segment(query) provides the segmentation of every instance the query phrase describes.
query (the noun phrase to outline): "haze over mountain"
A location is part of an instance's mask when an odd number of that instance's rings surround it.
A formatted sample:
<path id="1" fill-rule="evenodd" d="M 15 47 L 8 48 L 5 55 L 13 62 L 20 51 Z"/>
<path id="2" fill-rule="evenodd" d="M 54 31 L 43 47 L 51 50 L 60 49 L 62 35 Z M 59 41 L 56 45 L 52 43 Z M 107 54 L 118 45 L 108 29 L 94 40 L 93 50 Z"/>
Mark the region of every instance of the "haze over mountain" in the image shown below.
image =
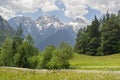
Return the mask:
<path id="1" fill-rule="evenodd" d="M 35 46 L 41 50 L 42 50 L 47 46 L 51 44 L 55 45 L 56 46 L 62 41 L 63 41 L 67 42 L 73 46 L 75 42 L 76 34 L 79 29 L 84 27 L 86 24 L 86 22 L 81 19 L 77 18 L 77 19 L 67 23 L 62 21 L 56 16 L 40 16 L 38 19 L 34 20 L 28 17 L 20 16 L 22 17 L 18 16 L 20 17 L 14 17 L 12 18 L 8 21 L 14 30 L 17 30 L 17 26 L 18 28 L 20 24 L 21 24 L 24 31 L 24 35 L 28 35 L 30 34 L 33 38 L 35 42 Z"/>
<path id="2" fill-rule="evenodd" d="M 25 36 L 30 35 L 33 37 L 33 38 L 35 42 L 35 45 L 37 45 L 37 43 L 41 40 L 39 39 L 42 38 L 41 32 L 39 30 L 36 25 L 34 20 L 28 17 L 15 17 L 13 18 L 8 21 L 13 29 L 16 30 L 17 30 L 17 29 L 20 25 L 21 24 L 22 29 L 23 27 L 24 33 L 23 31 L 24 35 L 27 35 Z M 39 38 L 39 37 L 40 37 L 40 38 Z"/>

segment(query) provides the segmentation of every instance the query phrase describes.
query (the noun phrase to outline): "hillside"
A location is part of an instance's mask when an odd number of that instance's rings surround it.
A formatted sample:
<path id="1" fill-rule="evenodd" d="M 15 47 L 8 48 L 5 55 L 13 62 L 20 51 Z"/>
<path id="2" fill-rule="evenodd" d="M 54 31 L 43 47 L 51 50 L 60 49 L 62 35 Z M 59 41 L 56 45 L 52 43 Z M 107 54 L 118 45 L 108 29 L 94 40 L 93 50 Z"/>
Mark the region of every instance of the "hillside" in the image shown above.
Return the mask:
<path id="1" fill-rule="evenodd" d="M 13 36 L 15 32 L 12 28 L 9 23 L 0 16 L 0 47 L 7 36 Z"/>
<path id="2" fill-rule="evenodd" d="M 111 67 L 116 68 L 118 69 L 119 66 L 119 70 L 120 69 L 119 65 L 120 67 L 120 54 L 117 54 L 105 56 L 90 56 L 79 54 L 74 54 L 73 59 L 70 60 L 71 67 L 78 68 L 78 69 L 85 68 L 83 69 L 88 68 L 90 68 L 95 69 L 95 67 L 98 68 L 103 68 L 101 69 L 106 68 L 113 68 Z"/>

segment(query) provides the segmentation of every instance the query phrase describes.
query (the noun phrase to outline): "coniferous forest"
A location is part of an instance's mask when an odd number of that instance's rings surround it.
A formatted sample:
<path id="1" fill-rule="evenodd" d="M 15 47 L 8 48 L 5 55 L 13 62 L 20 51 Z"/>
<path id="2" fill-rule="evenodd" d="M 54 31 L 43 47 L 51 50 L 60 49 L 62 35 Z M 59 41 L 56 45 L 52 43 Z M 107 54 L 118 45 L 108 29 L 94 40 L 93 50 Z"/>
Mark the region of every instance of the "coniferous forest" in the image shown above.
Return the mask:
<path id="1" fill-rule="evenodd" d="M 91 25 L 89 25 L 86 27 L 79 30 L 76 41 L 75 49 L 78 53 L 83 54 L 85 54 L 95 56 L 100 56 L 113 54 L 118 53 L 120 52 L 120 10 L 117 15 L 115 14 L 109 14 L 109 12 L 106 13 L 103 17 L 99 19 L 95 16 L 94 20 L 92 21 Z"/>

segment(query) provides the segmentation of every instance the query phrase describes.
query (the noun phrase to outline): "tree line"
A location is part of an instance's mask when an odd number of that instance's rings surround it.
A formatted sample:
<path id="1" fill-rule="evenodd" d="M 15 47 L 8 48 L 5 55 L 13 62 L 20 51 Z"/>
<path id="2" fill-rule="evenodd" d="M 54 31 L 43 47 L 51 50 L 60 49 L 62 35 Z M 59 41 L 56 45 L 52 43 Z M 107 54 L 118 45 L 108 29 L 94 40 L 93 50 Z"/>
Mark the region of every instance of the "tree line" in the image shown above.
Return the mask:
<path id="1" fill-rule="evenodd" d="M 102 18 L 98 19 L 97 19 L 96 15 L 95 17 L 91 24 L 86 27 L 79 30 L 76 40 L 75 49 L 78 53 L 83 54 L 85 54 L 95 56 L 108 55 L 118 53 L 120 52 L 120 11 L 117 13 L 119 14 L 115 14 L 107 12 Z"/>
<path id="2" fill-rule="evenodd" d="M 8 36 L 0 48 L 0 66 L 6 66 L 19 67 L 28 68 L 47 69 L 60 69 L 69 68 L 70 64 L 69 63 L 69 59 L 71 59 L 73 54 L 72 55 L 73 51 L 72 48 L 68 43 L 62 42 L 61 43 L 58 47 L 53 46 L 55 45 L 50 45 L 43 51 L 42 52 L 37 49 L 34 45 L 34 41 L 30 35 L 29 35 L 25 37 L 23 34 L 22 24 L 17 30 L 15 36 L 11 38 L 11 37 Z M 77 35 L 76 42 L 74 49 L 77 53 L 90 55 L 94 56 L 98 56 L 107 55 L 118 53 L 120 52 L 120 14 L 120 10 L 117 15 L 115 14 L 110 14 L 107 12 L 103 17 L 99 19 L 95 16 L 95 17 L 91 24 L 84 28 L 80 29 Z"/>
<path id="3" fill-rule="evenodd" d="M 61 43 L 57 48 L 53 45 L 49 45 L 45 50 L 41 52 L 36 48 L 35 49 L 34 42 L 34 41 L 30 35 L 29 35 L 25 37 L 23 34 L 23 30 L 21 26 L 21 25 L 19 26 L 17 30 L 15 36 L 12 38 L 8 36 L 4 42 L 2 46 L 1 48 L 0 46 L 0 66 L 5 66 L 18 67 L 29 68 L 46 69 L 58 69 L 69 68 L 70 64 L 69 66 L 69 59 L 73 58 L 72 57 L 72 49 L 70 45 L 68 43 L 62 42 Z"/>

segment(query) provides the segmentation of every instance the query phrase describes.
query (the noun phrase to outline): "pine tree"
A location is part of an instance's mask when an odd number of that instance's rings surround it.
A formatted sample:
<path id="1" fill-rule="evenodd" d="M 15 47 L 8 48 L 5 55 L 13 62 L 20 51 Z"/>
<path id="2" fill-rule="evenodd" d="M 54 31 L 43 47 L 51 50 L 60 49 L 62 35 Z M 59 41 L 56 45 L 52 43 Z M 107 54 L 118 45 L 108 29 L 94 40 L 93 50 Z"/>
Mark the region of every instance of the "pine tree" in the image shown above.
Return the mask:
<path id="1" fill-rule="evenodd" d="M 23 33 L 22 24 L 20 24 L 13 39 L 13 44 L 12 48 L 14 49 L 14 53 L 17 53 L 17 49 L 19 46 L 20 45 L 21 45 L 24 39 Z"/>
<path id="2" fill-rule="evenodd" d="M 95 17 L 94 21 L 92 21 L 92 24 L 86 27 L 88 28 L 84 29 L 80 29 L 77 36 L 75 48 L 79 54 L 80 53 L 91 55 L 97 55 L 97 48 L 99 47 L 100 43 L 100 34 L 99 29 L 100 23 L 96 16 Z"/>
<path id="3" fill-rule="evenodd" d="M 91 24 L 88 31 L 90 31 L 88 33 L 89 41 L 87 45 L 88 49 L 87 55 L 88 54 L 93 55 L 97 55 L 97 50 L 100 45 L 100 35 L 99 28 L 100 24 L 96 16 L 95 17 L 94 21 L 92 21 L 92 26 Z"/>
<path id="4" fill-rule="evenodd" d="M 88 37 L 87 38 L 88 34 L 87 36 L 87 30 L 85 33 L 85 28 L 79 30 L 77 35 L 76 42 L 74 50 L 78 52 L 78 53 L 85 54 L 86 53 L 87 43 L 88 39 L 87 41 Z"/>
<path id="5" fill-rule="evenodd" d="M 18 49 L 17 47 L 17 52 L 15 56 L 14 55 L 15 62 L 18 67 L 32 68 L 34 68 L 32 63 L 30 63 L 31 61 L 30 60 L 35 57 L 32 57 L 38 55 L 39 52 L 38 49 L 33 46 L 33 40 L 31 36 L 29 35 L 28 35 L 25 40 L 25 41 L 22 42 L 21 45 L 19 45 Z"/>
<path id="6" fill-rule="evenodd" d="M 101 35 L 102 33 L 101 38 L 101 47 L 100 47 L 102 52 L 106 55 L 115 53 L 119 52 L 119 47 L 120 43 L 119 39 L 120 41 L 120 34 L 119 36 L 120 30 L 120 26 L 117 16 L 113 14 L 112 13 L 110 17 L 108 20 L 107 19 L 103 25 L 102 29 L 101 30 Z"/>

